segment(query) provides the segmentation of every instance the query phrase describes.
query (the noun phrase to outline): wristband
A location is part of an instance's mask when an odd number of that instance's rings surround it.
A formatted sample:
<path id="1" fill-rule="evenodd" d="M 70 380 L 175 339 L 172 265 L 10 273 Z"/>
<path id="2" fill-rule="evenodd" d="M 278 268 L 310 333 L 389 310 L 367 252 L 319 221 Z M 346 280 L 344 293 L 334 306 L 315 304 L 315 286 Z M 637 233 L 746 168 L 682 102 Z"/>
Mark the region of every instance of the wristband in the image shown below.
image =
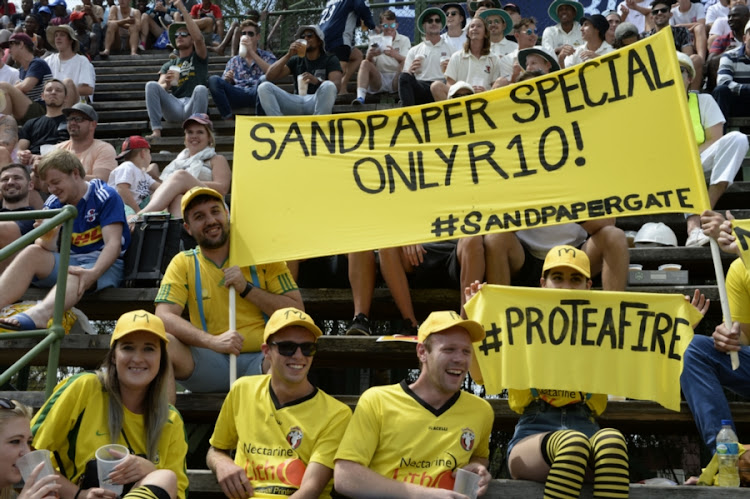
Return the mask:
<path id="1" fill-rule="evenodd" d="M 240 297 L 244 299 L 254 287 L 254 286 L 250 281 L 246 281 L 246 286 L 244 290 L 239 294 Z"/>

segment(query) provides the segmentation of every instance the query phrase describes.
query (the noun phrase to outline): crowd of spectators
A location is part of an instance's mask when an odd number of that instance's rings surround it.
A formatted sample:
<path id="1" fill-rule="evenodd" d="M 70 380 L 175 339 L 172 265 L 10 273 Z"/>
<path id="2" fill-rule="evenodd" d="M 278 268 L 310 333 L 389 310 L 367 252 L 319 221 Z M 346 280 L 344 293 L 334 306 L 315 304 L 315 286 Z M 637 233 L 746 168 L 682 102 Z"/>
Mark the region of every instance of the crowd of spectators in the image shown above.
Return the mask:
<path id="1" fill-rule="evenodd" d="M 554 0 L 547 11 L 554 23 L 539 38 L 536 19 L 524 16 L 523 7 L 491 0 L 446 4 L 422 10 L 415 20 L 423 41 L 412 46 L 392 10 L 383 10 L 376 20 L 363 0 L 328 0 L 319 23 L 297 26 L 293 40 L 278 56 L 262 48 L 260 16 L 251 15 L 226 27 L 220 6 L 209 0 L 188 7 L 183 0 L 121 3 L 86 0 L 71 10 L 63 0 L 23 1 L 20 13 L 6 2 L 0 41 L 0 186 L 5 211 L 77 206 L 66 308 L 73 307 L 85 292 L 120 285 L 131 231 L 145 213 L 163 210 L 184 221 L 185 232 L 196 241 L 196 250 L 179 254 L 169 265 L 156 300 L 156 316 L 161 317 L 169 342 L 164 344 L 176 380 L 193 391 L 227 391 L 229 380 L 212 374 L 226 371 L 228 354 L 239 354 L 241 374 L 260 374 L 291 357 L 309 358 L 319 332 L 304 319 L 269 332 L 265 322 L 282 308 L 305 316 L 297 284 L 313 273 L 313 262 L 289 262 L 241 269 L 227 266 L 229 229 L 224 198 L 229 192 L 232 173 L 227 159 L 216 151 L 215 127 L 208 115 L 209 93 L 223 121 L 249 109 L 262 116 L 330 114 L 340 94 L 348 94 L 350 79 L 357 73 L 353 111 L 380 93 L 397 94 L 402 107 L 464 97 L 573 67 L 669 28 L 672 32 L 712 208 L 735 178 L 748 149 L 747 136 L 725 129 L 729 117 L 750 114 L 750 12 L 744 0 L 718 1 L 705 11 L 702 4 L 681 0 L 626 0 L 613 10 L 591 15 L 577 0 Z M 411 301 L 410 285 L 451 286 L 461 290 L 461 308 L 472 283 L 536 285 L 550 249 L 566 244 L 586 254 L 586 279 L 600 275 L 603 290 L 625 291 L 629 260 L 627 238 L 611 219 L 342 255 L 354 299 L 354 317 L 347 335 L 371 335 L 370 310 L 377 265 L 404 320 L 398 334 L 423 335 Z M 99 116 L 94 108 L 96 76 L 91 60 L 108 58 L 117 51 L 135 56 L 148 48 L 164 49 L 164 62 L 155 79 L 144 86 L 151 135 L 131 135 L 121 145 L 119 156 L 112 145 L 95 137 Z M 29 285 L 53 287 L 58 267 L 57 236 L 53 233 L 29 246 L 0 268 L 0 307 L 20 299 Z M 182 123 L 185 149 L 164 169 L 152 162 L 151 146 L 159 143 L 165 123 Z M 2 328 L 24 330 L 46 326 L 51 317 L 55 296 L 52 290 L 43 301 L 23 312 L 0 321 Z M 218 446 L 210 461 L 223 486 L 248 489 L 225 459 L 235 441 L 231 434 L 214 433 Z M 718 234 L 718 214 L 686 214 L 686 246 L 703 246 Z M 240 296 L 237 330 L 230 330 L 225 317 L 227 287 L 234 287 Z M 745 329 L 718 330 L 722 350 L 746 348 Z M 0 223 L 0 248 L 29 231 L 33 224 Z M 209 74 L 209 55 L 229 48 L 232 55 L 222 74 Z M 355 46 L 355 31 L 360 25 L 369 30 L 364 52 Z M 461 343 L 470 345 L 472 324 L 444 321 L 462 329 Z M 317 482 L 325 485 L 331 476 L 334 458 L 330 455 Z M 291 324 L 306 330 L 281 335 L 280 331 Z M 289 347 L 286 336 L 312 340 Z M 310 396 L 310 386 L 296 384 L 302 396 Z M 292 92 L 277 84 L 290 76 Z M 341 473 L 363 473 L 345 463 Z M 474 468 L 480 472 L 486 462 L 482 455 Z M 343 460 L 359 457 L 352 451 Z M 204 311 L 203 300 L 213 294 Z M 426 330 L 424 336 L 444 331 Z"/>

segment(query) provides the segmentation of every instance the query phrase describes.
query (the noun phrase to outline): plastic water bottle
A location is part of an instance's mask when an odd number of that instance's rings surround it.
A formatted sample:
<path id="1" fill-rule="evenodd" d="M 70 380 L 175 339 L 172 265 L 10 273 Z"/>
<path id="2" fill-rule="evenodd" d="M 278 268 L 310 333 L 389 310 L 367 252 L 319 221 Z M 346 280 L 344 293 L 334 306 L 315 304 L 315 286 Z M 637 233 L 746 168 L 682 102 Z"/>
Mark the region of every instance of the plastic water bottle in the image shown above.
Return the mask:
<path id="1" fill-rule="evenodd" d="M 721 420 L 722 427 L 716 438 L 716 452 L 719 461 L 718 484 L 721 487 L 739 487 L 740 483 L 738 468 L 739 448 L 738 439 L 732 428 L 732 424 L 731 420 Z"/>

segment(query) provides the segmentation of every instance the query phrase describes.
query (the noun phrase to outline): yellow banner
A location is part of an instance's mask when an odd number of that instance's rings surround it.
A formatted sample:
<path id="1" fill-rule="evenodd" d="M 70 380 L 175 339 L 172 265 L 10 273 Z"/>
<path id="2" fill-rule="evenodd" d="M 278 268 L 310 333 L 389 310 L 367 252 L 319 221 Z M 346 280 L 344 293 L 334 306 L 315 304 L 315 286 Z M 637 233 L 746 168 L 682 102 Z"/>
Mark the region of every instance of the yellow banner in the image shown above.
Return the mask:
<path id="1" fill-rule="evenodd" d="M 750 270 L 750 220 L 746 219 L 742 220 L 736 219 L 732 221 L 733 233 L 736 239 L 737 245 L 740 252 L 740 255 L 745 265 L 746 269 Z"/>
<path id="2" fill-rule="evenodd" d="M 683 354 L 693 336 L 692 324 L 698 323 L 703 316 L 681 295 L 540 289 L 486 285 L 465 307 L 469 317 L 481 323 L 487 332 L 486 340 L 475 345 L 475 352 L 488 394 L 499 394 L 504 388 L 523 389 L 553 389 L 618 395 L 643 400 L 654 400 L 669 409 L 680 411 L 680 378 Z"/>
<path id="3" fill-rule="evenodd" d="M 662 30 L 659 34 L 595 60 L 536 79 L 468 97 L 421 106 L 341 115 L 276 117 L 237 117 L 233 173 L 231 261 L 241 265 L 280 261 L 442 240 L 466 236 L 634 214 L 677 212 L 698 213 L 710 207 L 670 30 Z"/>

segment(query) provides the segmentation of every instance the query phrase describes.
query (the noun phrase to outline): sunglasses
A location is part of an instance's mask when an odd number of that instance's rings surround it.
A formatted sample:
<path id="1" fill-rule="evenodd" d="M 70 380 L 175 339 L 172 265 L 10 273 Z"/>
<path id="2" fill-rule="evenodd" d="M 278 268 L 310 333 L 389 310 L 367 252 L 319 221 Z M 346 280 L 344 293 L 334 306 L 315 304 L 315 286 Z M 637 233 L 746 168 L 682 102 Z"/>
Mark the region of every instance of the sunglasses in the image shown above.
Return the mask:
<path id="1" fill-rule="evenodd" d="M 317 344 L 313 342 L 298 343 L 291 341 L 283 341 L 279 342 L 271 342 L 270 344 L 277 347 L 279 354 L 286 357 L 292 357 L 296 352 L 298 348 L 299 348 L 303 356 L 307 357 L 314 356 L 317 351 Z"/>
<path id="2" fill-rule="evenodd" d="M 241 34 L 245 36 L 252 37 L 256 36 L 254 31 L 243 31 Z"/>
<path id="3" fill-rule="evenodd" d="M 311 39 L 316 36 L 315 33 L 308 32 L 302 34 L 302 38 L 309 39 Z"/>
<path id="4" fill-rule="evenodd" d="M 656 15 L 665 13 L 669 12 L 670 9 L 667 7 L 666 7 L 659 9 L 655 9 L 651 11 L 653 15 Z"/>
<path id="5" fill-rule="evenodd" d="M 680 69 L 682 74 L 688 75 L 689 77 L 689 70 L 686 68 L 681 66 Z"/>
<path id="6" fill-rule="evenodd" d="M 11 400 L 6 398 L 0 398 L 0 408 L 8 410 L 12 410 L 16 408 L 16 407 L 15 403 Z"/>
<path id="7" fill-rule="evenodd" d="M 520 33 L 528 35 L 532 35 L 537 33 L 537 30 L 535 29 L 526 29 L 525 31 L 521 31 Z"/>
<path id="8" fill-rule="evenodd" d="M 479 3 L 478 2 L 477 7 L 484 7 L 491 8 L 495 7 L 495 4 L 492 2 L 485 2 L 483 3 Z"/>
<path id="9" fill-rule="evenodd" d="M 440 24 L 442 21 L 440 17 L 431 17 L 433 18 L 426 19 L 425 18 L 424 23 L 429 24 Z"/>
<path id="10" fill-rule="evenodd" d="M 191 35 L 187 32 L 176 32 L 175 35 L 176 38 L 187 37 Z"/>
<path id="11" fill-rule="evenodd" d="M 447 16 L 451 17 L 460 15 L 461 14 L 457 11 L 453 10 L 453 11 L 446 12 Z"/>
<path id="12" fill-rule="evenodd" d="M 66 122 L 80 123 L 84 121 L 91 121 L 90 119 L 82 116 L 71 116 L 66 118 Z"/>
<path id="13" fill-rule="evenodd" d="M 390 23 L 385 23 L 381 24 L 381 27 L 385 29 L 386 28 L 396 28 L 397 24 L 396 22 L 392 22 Z"/>

